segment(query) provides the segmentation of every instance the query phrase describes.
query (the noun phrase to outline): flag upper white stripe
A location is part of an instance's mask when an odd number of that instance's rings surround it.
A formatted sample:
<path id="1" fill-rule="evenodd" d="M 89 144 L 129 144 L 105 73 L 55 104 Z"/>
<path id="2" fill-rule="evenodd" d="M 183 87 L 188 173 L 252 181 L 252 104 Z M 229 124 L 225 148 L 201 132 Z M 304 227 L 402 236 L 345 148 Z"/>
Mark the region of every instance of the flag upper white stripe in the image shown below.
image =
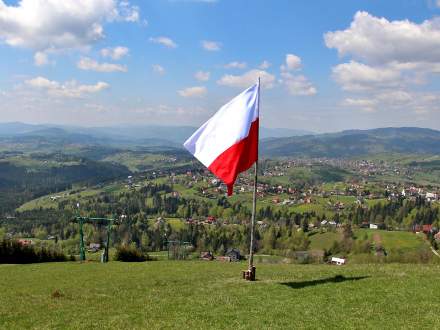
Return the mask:
<path id="1" fill-rule="evenodd" d="M 244 91 L 229 102 L 220 108 L 218 112 L 206 122 L 184 143 L 184 147 L 198 159 L 201 163 L 207 167 L 223 152 L 236 143 L 248 136 L 251 123 L 257 119 L 259 115 L 258 103 L 259 93 L 259 85 L 255 84 Z"/>

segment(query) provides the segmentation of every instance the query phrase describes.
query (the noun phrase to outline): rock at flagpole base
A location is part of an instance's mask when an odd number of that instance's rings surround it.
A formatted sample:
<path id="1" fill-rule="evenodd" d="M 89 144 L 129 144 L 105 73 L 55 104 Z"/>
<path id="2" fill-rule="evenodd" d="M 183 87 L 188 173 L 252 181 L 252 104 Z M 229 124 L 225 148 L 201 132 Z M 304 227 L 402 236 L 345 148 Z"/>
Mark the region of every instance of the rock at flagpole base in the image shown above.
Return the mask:
<path id="1" fill-rule="evenodd" d="M 255 281 L 256 277 L 256 267 L 254 266 L 250 269 L 246 270 L 242 272 L 242 275 L 243 279 L 250 281 Z"/>

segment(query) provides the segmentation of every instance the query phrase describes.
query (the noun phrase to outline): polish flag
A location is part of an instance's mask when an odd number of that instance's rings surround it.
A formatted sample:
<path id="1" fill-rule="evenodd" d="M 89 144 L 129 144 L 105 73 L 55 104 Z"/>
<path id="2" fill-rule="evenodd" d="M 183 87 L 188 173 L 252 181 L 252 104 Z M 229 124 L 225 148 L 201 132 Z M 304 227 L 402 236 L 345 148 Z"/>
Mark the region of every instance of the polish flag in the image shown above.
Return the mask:
<path id="1" fill-rule="evenodd" d="M 215 175 L 219 178 L 227 185 L 228 191 L 228 196 L 232 195 L 234 183 L 239 173 L 247 170 L 258 160 L 259 112 L 259 82 L 244 91 L 229 102 L 220 108 L 218 112 L 205 123 L 184 143 L 184 147 L 192 154 Z"/>

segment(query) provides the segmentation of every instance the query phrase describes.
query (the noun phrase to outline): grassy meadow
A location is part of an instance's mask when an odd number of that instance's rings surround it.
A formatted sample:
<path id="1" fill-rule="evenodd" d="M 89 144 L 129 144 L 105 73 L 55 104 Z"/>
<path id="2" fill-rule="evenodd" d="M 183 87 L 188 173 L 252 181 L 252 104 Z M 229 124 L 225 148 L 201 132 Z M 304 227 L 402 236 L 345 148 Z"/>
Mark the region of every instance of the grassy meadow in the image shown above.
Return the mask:
<path id="1" fill-rule="evenodd" d="M 111 262 L 107 264 L 91 263 L 54 263 L 23 265 L 0 265 L 0 329 L 45 328 L 154 329 L 294 329 L 374 329 L 394 328 L 417 329 L 440 328 L 438 293 L 440 289 L 440 265 L 389 264 L 333 266 L 327 265 L 257 264 L 257 282 L 245 282 L 240 277 L 241 270 L 245 269 L 246 264 L 196 261 L 155 261 L 143 263 L 127 263 Z"/>

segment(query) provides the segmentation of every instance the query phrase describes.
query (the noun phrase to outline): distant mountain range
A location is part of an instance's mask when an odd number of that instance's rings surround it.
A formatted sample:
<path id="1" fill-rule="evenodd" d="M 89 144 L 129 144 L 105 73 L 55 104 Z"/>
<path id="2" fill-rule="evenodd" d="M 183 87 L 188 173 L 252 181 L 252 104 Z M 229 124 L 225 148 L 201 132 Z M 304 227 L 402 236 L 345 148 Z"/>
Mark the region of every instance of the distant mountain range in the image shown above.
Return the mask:
<path id="1" fill-rule="evenodd" d="M 314 135 L 309 132 L 297 130 L 266 128 L 261 129 L 260 153 L 264 156 L 271 157 L 354 157 L 388 153 L 436 154 L 440 154 L 440 131 L 423 128 L 409 127 L 395 128 L 391 127 L 366 130 L 349 130 L 336 133 L 318 134 Z M 86 128 L 49 125 L 32 125 L 20 123 L 0 124 L 0 142 L 7 143 L 16 143 L 44 145 L 54 145 L 60 148 L 67 144 L 74 144 L 125 147 L 129 146 L 181 148 L 183 143 L 196 129 L 195 127 L 183 126 L 174 127 L 168 126 L 139 126 Z"/>
<path id="2" fill-rule="evenodd" d="M 88 139 L 98 142 L 102 142 L 101 140 L 114 143 L 130 143 L 151 144 L 158 145 L 162 144 L 166 145 L 173 144 L 180 145 L 198 128 L 189 126 L 126 126 L 104 127 L 75 127 L 56 125 L 31 125 L 18 122 L 12 123 L 0 123 L 0 137 L 24 137 L 48 136 L 52 137 L 56 136 L 75 141 L 83 142 Z M 307 131 L 282 128 L 268 128 L 262 127 L 260 134 L 262 139 L 267 138 L 274 138 L 309 135 L 314 133 Z"/>
<path id="3" fill-rule="evenodd" d="M 404 153 L 427 154 L 440 154 L 440 131 L 430 129 L 410 127 L 394 128 L 391 127 L 366 130 L 350 130 L 334 133 L 283 138 L 269 139 L 261 141 L 261 153 L 266 156 L 271 157 L 281 157 L 285 156 L 294 157 L 352 157 L 385 153 Z"/>

